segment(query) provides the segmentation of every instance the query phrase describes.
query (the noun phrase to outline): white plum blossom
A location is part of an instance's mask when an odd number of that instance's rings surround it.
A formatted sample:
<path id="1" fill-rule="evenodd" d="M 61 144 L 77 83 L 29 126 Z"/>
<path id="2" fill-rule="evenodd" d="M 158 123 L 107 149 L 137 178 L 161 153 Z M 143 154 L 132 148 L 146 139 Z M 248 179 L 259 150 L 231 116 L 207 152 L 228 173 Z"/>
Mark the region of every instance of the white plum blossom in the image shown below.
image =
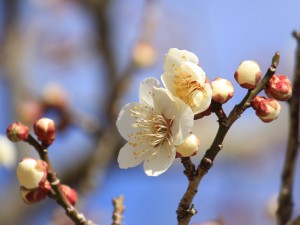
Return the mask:
<path id="1" fill-rule="evenodd" d="M 8 169 L 13 167 L 16 165 L 17 155 L 17 151 L 15 145 L 9 141 L 7 137 L 3 135 L 0 135 L 0 167 L 2 167 L 2 166 Z"/>
<path id="2" fill-rule="evenodd" d="M 121 149 L 118 156 L 118 161 L 120 168 L 126 169 L 130 167 L 134 167 L 140 164 L 144 161 L 144 171 L 149 176 L 158 176 L 167 170 L 175 159 L 176 153 L 176 146 L 181 144 L 189 134 L 193 124 L 193 113 L 190 107 L 178 98 L 174 97 L 168 90 L 160 87 L 159 81 L 154 78 L 148 78 L 140 83 L 139 103 L 135 102 L 126 104 L 121 110 L 116 123 L 118 129 L 123 138 L 129 141 Z"/>
<path id="3" fill-rule="evenodd" d="M 194 114 L 203 112 L 209 107 L 211 102 L 212 96 L 212 89 L 209 83 L 206 82 L 206 77 L 205 73 L 202 69 L 198 64 L 198 60 L 197 56 L 193 53 L 189 52 L 185 50 L 179 50 L 176 48 L 171 48 L 165 56 L 164 67 L 164 72 L 161 77 L 162 80 L 167 89 L 175 96 L 179 98 L 192 108 Z"/>

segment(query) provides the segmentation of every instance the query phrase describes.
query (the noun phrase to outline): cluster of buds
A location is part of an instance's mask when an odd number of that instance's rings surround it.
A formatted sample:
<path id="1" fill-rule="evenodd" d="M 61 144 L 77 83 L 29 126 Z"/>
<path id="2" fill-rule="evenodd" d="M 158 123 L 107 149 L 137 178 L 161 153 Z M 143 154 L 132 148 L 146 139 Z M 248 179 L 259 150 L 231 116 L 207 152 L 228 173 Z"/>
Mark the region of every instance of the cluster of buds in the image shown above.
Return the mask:
<path id="1" fill-rule="evenodd" d="M 45 198 L 49 193 L 51 189 L 51 185 L 47 179 L 48 171 L 48 166 L 45 161 L 31 158 L 24 158 L 18 165 L 16 173 L 21 187 L 20 186 L 21 197 L 25 203 L 30 204 L 38 202 Z M 33 124 L 34 132 L 38 139 L 41 143 L 44 148 L 52 144 L 55 138 L 56 133 L 55 130 L 55 125 L 53 120 L 46 118 L 41 118 Z M 30 140 L 29 127 L 26 126 L 19 122 L 15 122 L 8 126 L 6 133 L 9 140 L 13 142 L 25 141 L 31 143 Z M 75 205 L 77 201 L 77 194 L 75 190 L 66 185 L 60 184 L 54 184 L 60 186 L 62 192 L 68 200 L 70 204 Z"/>
<path id="2" fill-rule="evenodd" d="M 55 126 L 54 121 L 50 119 L 46 118 L 42 118 L 35 122 L 34 127 L 34 132 L 43 145 L 48 146 L 53 143 L 54 140 L 56 135 Z M 29 127 L 19 122 L 15 122 L 8 126 L 6 133 L 9 140 L 13 142 L 27 141 L 29 136 Z"/>
<path id="3" fill-rule="evenodd" d="M 47 173 L 48 165 L 44 161 L 31 158 L 24 158 L 19 164 L 17 168 L 17 177 L 19 181 L 20 185 L 21 196 L 24 202 L 28 204 L 35 203 L 40 201 L 46 197 L 50 189 L 50 185 L 47 179 Z"/>
<path id="4" fill-rule="evenodd" d="M 31 204 L 36 203 L 44 199 L 48 194 L 51 189 L 51 185 L 47 179 L 48 171 L 48 167 L 47 163 L 41 160 L 30 158 L 24 158 L 19 164 L 17 168 L 17 177 L 20 184 L 20 189 L 22 200 L 27 204 Z M 63 193 L 70 203 L 70 204 L 75 205 L 77 201 L 77 194 L 75 190 L 66 185 L 61 184 L 60 187 Z"/>
<path id="5" fill-rule="evenodd" d="M 287 76 L 283 75 L 273 75 L 268 82 L 264 90 L 266 94 L 269 98 L 262 96 L 256 97 L 252 100 L 251 104 L 256 112 L 256 114 L 262 121 L 267 123 L 277 119 L 281 109 L 280 103 L 277 101 L 287 101 L 292 95 L 292 86 Z M 234 75 L 237 82 L 243 87 L 249 89 L 254 89 L 257 85 L 261 78 L 261 71 L 259 66 L 257 62 L 249 60 L 242 62 L 239 66 Z"/>

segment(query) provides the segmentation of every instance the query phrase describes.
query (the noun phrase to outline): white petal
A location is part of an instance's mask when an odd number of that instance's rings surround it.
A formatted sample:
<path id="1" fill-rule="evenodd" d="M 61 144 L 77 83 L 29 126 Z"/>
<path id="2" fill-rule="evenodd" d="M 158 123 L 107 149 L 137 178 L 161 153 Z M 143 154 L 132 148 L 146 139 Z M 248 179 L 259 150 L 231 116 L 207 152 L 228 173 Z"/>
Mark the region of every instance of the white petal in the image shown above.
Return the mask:
<path id="1" fill-rule="evenodd" d="M 164 144 L 154 155 L 148 155 L 148 156 L 145 160 L 144 165 L 144 169 L 145 173 L 149 176 L 157 176 L 161 174 L 167 170 L 175 159 L 176 152 L 175 148 L 168 145 L 168 144 Z"/>
<path id="2" fill-rule="evenodd" d="M 180 50 L 176 48 L 171 48 L 165 56 L 164 65 L 164 71 L 174 73 L 172 74 L 177 74 L 181 63 L 185 61 L 188 61 L 193 63 L 198 64 L 198 60 L 197 56 L 193 53 L 185 50 Z"/>
<path id="3" fill-rule="evenodd" d="M 174 88 L 174 79 L 175 75 L 169 72 L 166 72 L 162 74 L 161 79 L 165 87 L 166 87 L 173 95 L 175 91 Z"/>
<path id="4" fill-rule="evenodd" d="M 188 74 L 192 76 L 191 79 L 196 81 L 202 85 L 205 83 L 206 77 L 205 73 L 201 67 L 194 63 L 190 62 L 185 62 L 181 64 L 180 69 L 181 73 L 186 74 Z"/>
<path id="5" fill-rule="evenodd" d="M 175 99 L 169 91 L 163 88 L 154 88 L 153 91 L 153 96 L 154 108 L 157 113 L 164 114 L 168 119 L 172 119 L 173 115 L 174 116 L 173 112 L 175 108 L 176 110 L 176 103 Z"/>
<path id="6" fill-rule="evenodd" d="M 153 87 L 160 87 L 160 82 L 156 79 L 152 77 L 151 77 L 142 81 L 140 85 L 139 93 L 139 97 L 140 103 L 145 104 L 146 104 L 151 107 L 153 107 L 152 93 Z"/>
<path id="7" fill-rule="evenodd" d="M 125 105 L 124 105 L 121 110 L 117 119 L 116 124 L 117 127 L 119 132 L 124 139 L 128 140 L 130 134 L 135 133 L 138 131 L 138 128 L 136 128 L 132 126 L 135 122 L 135 118 L 131 116 L 132 112 L 129 110 L 134 109 L 134 107 L 141 105 L 138 103 L 129 103 Z"/>
<path id="8" fill-rule="evenodd" d="M 120 168 L 125 169 L 129 168 L 130 167 L 134 167 L 138 165 L 143 161 L 144 161 L 145 157 L 148 156 L 148 153 L 140 154 L 138 155 L 133 153 L 136 152 L 142 151 L 142 150 L 144 146 L 139 145 L 141 146 L 134 147 L 127 143 L 121 149 L 119 153 L 117 161 L 118 161 L 119 165 Z"/>
<path id="9" fill-rule="evenodd" d="M 17 153 L 15 145 L 8 140 L 6 136 L 2 135 L 0 135 L 0 166 L 3 166 L 7 168 L 11 168 L 16 165 L 17 155 Z"/>
<path id="10" fill-rule="evenodd" d="M 180 145 L 189 134 L 193 126 L 194 120 L 194 114 L 191 108 L 182 101 L 180 99 L 176 98 L 177 109 L 174 113 L 175 118 L 174 123 L 172 127 L 173 144 L 176 145 Z"/>
<path id="11" fill-rule="evenodd" d="M 168 90 L 161 88 L 154 88 L 153 92 L 155 93 L 153 97 L 154 101 L 154 109 L 159 113 L 161 113 L 169 119 L 174 119 L 174 121 L 171 129 L 172 129 L 173 144 L 178 145 L 182 143 L 187 136 L 191 130 L 193 125 L 194 119 L 194 114 L 191 108 L 178 98 L 171 95 L 171 94 Z"/>
<path id="12" fill-rule="evenodd" d="M 195 114 L 200 113 L 204 111 L 210 106 L 212 98 L 212 89 L 210 84 L 208 83 L 206 84 L 204 84 L 203 87 L 205 91 L 205 95 L 203 92 L 199 91 L 195 91 L 194 95 L 193 96 L 193 100 L 196 106 L 197 107 L 193 107 L 193 110 Z"/>

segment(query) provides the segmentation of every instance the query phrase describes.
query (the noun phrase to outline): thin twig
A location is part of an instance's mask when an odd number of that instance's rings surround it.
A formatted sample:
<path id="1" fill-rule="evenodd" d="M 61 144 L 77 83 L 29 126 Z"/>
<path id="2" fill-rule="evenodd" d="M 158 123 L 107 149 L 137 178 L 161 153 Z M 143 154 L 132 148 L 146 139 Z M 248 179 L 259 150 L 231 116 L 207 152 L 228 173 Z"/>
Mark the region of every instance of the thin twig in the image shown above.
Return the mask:
<path id="1" fill-rule="evenodd" d="M 180 202 L 177 211 L 177 215 L 178 225 L 188 225 L 192 216 L 196 214 L 196 211 L 193 206 L 192 202 L 197 192 L 199 184 L 204 176 L 212 166 L 214 160 L 216 156 L 223 147 L 222 143 L 228 131 L 232 125 L 241 115 L 246 109 L 250 107 L 252 99 L 265 87 L 267 83 L 274 74 L 276 70 L 280 57 L 280 53 L 276 52 L 272 60 L 272 64 L 266 73 L 264 77 L 253 90 L 249 90 L 245 97 L 239 104 L 234 107 L 226 120 L 222 119 L 222 122 L 219 122 L 219 128 L 215 138 L 210 148 L 206 152 L 199 165 L 196 171 L 194 179 L 189 179 L 189 185 Z"/>
<path id="2" fill-rule="evenodd" d="M 112 225 L 122 225 L 123 215 L 125 209 L 124 204 L 124 197 L 125 196 L 121 195 L 117 198 L 115 198 L 114 197 L 113 202 L 114 209 L 112 217 L 113 220 Z"/>
<path id="3" fill-rule="evenodd" d="M 298 46 L 297 51 L 295 72 L 294 76 L 293 89 L 293 93 L 291 99 L 289 100 L 290 118 L 289 128 L 288 141 L 281 179 L 281 185 L 279 194 L 278 199 L 278 209 L 276 213 L 277 223 L 279 225 L 284 225 L 288 223 L 291 218 L 293 210 L 293 190 L 295 170 L 297 158 L 299 142 L 299 116 L 300 94 L 299 90 L 300 84 L 300 34 L 294 31 L 293 36 L 296 38 Z"/>

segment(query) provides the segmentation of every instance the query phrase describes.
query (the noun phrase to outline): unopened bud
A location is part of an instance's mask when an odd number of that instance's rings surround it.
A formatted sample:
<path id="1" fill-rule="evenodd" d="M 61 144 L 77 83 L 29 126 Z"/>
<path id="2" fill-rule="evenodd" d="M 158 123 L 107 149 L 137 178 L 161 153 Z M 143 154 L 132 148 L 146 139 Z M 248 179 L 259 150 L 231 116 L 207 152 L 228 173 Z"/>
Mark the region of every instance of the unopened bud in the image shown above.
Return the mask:
<path id="1" fill-rule="evenodd" d="M 48 188 L 44 188 L 28 189 L 22 186 L 20 187 L 20 191 L 22 199 L 26 204 L 31 204 L 36 203 L 44 199 L 47 195 L 50 189 L 50 185 L 49 182 L 47 182 L 48 186 Z"/>
<path id="2" fill-rule="evenodd" d="M 269 96 L 267 97 L 273 98 L 280 101 L 287 101 L 292 95 L 292 85 L 290 81 L 287 76 L 283 75 L 273 75 L 267 84 L 267 86 L 265 89 L 265 93 Z"/>
<path id="3" fill-rule="evenodd" d="M 179 157 L 188 157 L 193 156 L 197 154 L 200 143 L 200 142 L 196 135 L 195 135 L 191 133 L 187 137 L 182 144 L 176 147 L 176 156 Z"/>
<path id="4" fill-rule="evenodd" d="M 152 45 L 150 43 L 143 41 L 144 42 L 139 42 L 134 46 L 133 53 L 132 58 L 133 56 L 133 61 L 137 66 L 142 67 L 148 67 L 154 64 L 156 60 L 156 52 Z"/>
<path id="5" fill-rule="evenodd" d="M 66 185 L 61 185 L 62 192 L 63 192 L 70 203 L 71 204 L 74 206 L 77 202 L 78 198 L 77 193 L 75 190 L 70 187 Z"/>
<path id="6" fill-rule="evenodd" d="M 26 141 L 28 138 L 29 132 L 29 128 L 21 123 L 19 122 L 15 122 L 8 126 L 7 130 L 6 131 L 7 136 L 9 140 L 13 142 Z"/>
<path id="7" fill-rule="evenodd" d="M 27 189 L 34 189 L 39 187 L 42 188 L 47 188 L 44 186 L 47 186 L 46 182 L 47 178 L 47 165 L 44 161 L 31 158 L 24 158 L 19 164 L 17 168 L 17 177 L 21 186 L 25 187 Z"/>
<path id="8" fill-rule="evenodd" d="M 235 78 L 238 83 L 244 88 L 250 89 L 254 89 L 261 78 L 261 71 L 259 66 L 257 62 L 249 60 L 245 61 L 243 61 L 239 66 L 234 75 Z"/>
<path id="9" fill-rule="evenodd" d="M 231 99 L 234 93 L 234 88 L 231 82 L 228 80 L 220 78 L 215 78 L 217 79 L 213 80 L 211 84 L 213 92 L 213 96 L 212 97 L 214 101 L 219 103 L 222 104 L 226 103 L 229 99 Z"/>
<path id="10" fill-rule="evenodd" d="M 55 129 L 55 125 L 53 120 L 46 118 L 41 118 L 43 119 L 39 119 L 34 125 L 34 131 L 39 140 L 45 145 L 49 145 L 52 144 L 55 138 L 56 134 Z"/>
<path id="11" fill-rule="evenodd" d="M 267 123 L 277 119 L 281 109 L 281 106 L 277 100 L 273 99 L 272 98 L 268 99 L 262 96 L 256 96 L 252 101 L 252 105 L 256 112 L 256 114 L 262 121 Z"/>
<path id="12" fill-rule="evenodd" d="M 46 105 L 46 106 L 59 108 L 62 109 L 66 108 L 68 101 L 68 97 L 66 92 L 63 87 L 62 87 L 58 84 L 54 83 L 50 83 L 44 88 L 43 93 L 43 100 Z"/>

